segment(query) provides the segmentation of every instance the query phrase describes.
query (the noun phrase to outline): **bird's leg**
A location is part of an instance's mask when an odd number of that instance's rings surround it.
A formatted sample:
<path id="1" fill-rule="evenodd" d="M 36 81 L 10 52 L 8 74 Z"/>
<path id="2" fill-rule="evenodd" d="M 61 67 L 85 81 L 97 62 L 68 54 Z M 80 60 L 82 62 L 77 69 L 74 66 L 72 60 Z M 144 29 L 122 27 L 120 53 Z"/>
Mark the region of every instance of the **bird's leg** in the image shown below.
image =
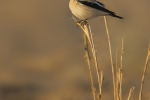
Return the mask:
<path id="1" fill-rule="evenodd" d="M 87 19 L 83 20 L 77 21 L 77 24 L 80 24 L 82 26 L 86 24 L 87 23 Z"/>
<path id="2" fill-rule="evenodd" d="M 83 24 L 86 25 L 88 23 L 87 20 L 88 19 L 84 20 Z"/>
<path id="3" fill-rule="evenodd" d="M 77 27 L 77 29 L 82 20 L 78 21 L 76 21 Z"/>
<path id="4" fill-rule="evenodd" d="M 77 28 L 78 26 L 79 25 L 83 26 L 83 20 L 79 20 L 78 22 L 77 20 Z"/>

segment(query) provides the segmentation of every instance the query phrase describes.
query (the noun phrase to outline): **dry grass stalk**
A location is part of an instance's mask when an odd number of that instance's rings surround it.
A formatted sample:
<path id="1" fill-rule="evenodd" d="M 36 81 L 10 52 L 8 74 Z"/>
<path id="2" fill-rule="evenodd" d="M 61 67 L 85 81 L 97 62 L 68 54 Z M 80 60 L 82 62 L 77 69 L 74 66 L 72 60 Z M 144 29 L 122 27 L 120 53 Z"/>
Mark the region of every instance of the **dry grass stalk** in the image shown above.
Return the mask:
<path id="1" fill-rule="evenodd" d="M 98 66 L 97 55 L 94 41 L 93 36 L 91 30 L 91 29 L 88 23 L 87 23 L 85 27 L 85 30 L 87 28 L 88 29 L 90 33 L 89 34 L 91 40 L 92 46 L 91 44 L 91 49 L 94 60 L 96 70 L 98 79 L 99 87 L 99 95 L 101 95 L 100 92 L 101 94 L 101 78 Z M 102 96 L 100 96 L 100 97 L 101 97 Z M 100 100 L 101 100 L 101 99 L 100 98 Z"/>
<path id="2" fill-rule="evenodd" d="M 118 78 L 118 47 L 116 50 L 116 72 L 115 70 L 116 74 L 115 72 L 116 77 L 114 78 L 116 78 L 115 82 L 116 80 L 115 84 L 116 82 L 115 86 L 116 86 L 115 90 L 116 94 L 115 92 L 116 96 L 116 100 L 119 100 L 118 96 L 119 98 L 118 93 L 119 95 L 118 90 L 119 92 L 118 87 L 118 83 L 119 85 Z"/>
<path id="3" fill-rule="evenodd" d="M 142 78 L 140 90 L 139 96 L 139 100 L 142 100 L 142 93 L 144 85 L 144 81 L 145 77 L 148 64 L 150 56 L 150 45 L 149 43 L 148 54 L 147 55 L 145 64 L 143 73 Z"/>
<path id="4" fill-rule="evenodd" d="M 101 75 L 99 84 L 101 88 L 100 91 L 98 98 L 98 100 L 101 100 L 102 98 L 102 86 L 104 78 L 103 71 L 101 71 L 101 73 L 100 77 Z"/>
<path id="5" fill-rule="evenodd" d="M 85 55 L 87 62 L 89 70 L 91 83 L 91 87 L 93 96 L 93 99 L 96 100 L 96 96 L 95 91 L 97 90 L 95 90 L 93 78 L 92 73 L 90 59 L 89 50 L 87 37 L 86 37 L 84 33 L 83 37 L 84 35 L 84 39 L 85 51 Z"/>
<path id="6" fill-rule="evenodd" d="M 101 94 L 101 87 L 100 83 L 101 77 L 100 79 L 100 74 L 98 66 L 97 55 L 95 46 L 93 38 L 91 31 L 91 29 L 88 23 L 87 22 L 84 24 L 84 28 L 87 35 L 88 34 L 87 36 L 91 37 L 89 39 L 90 42 L 91 40 L 91 47 L 90 45 L 92 53 L 94 60 L 94 62 L 96 70 L 98 80 L 99 86 L 99 95 L 101 95 L 100 92 Z M 100 97 L 99 99 L 101 100 L 101 96 Z"/>
<path id="7" fill-rule="evenodd" d="M 118 48 L 116 49 L 116 64 L 115 65 L 116 65 L 116 68 L 115 71 L 117 72 L 117 69 L 118 69 Z M 116 75 L 117 76 L 117 75 Z M 117 78 L 117 77 L 116 78 Z"/>
<path id="8" fill-rule="evenodd" d="M 122 100 L 122 81 L 123 75 L 122 71 L 123 65 L 123 61 L 124 47 L 124 39 L 122 37 L 122 42 L 121 55 L 121 59 L 120 63 L 121 65 L 119 70 L 120 74 L 119 72 L 120 76 L 119 74 L 120 78 L 119 76 L 120 85 L 119 90 L 120 88 L 119 94 L 120 100 Z"/>
<path id="9" fill-rule="evenodd" d="M 101 82 L 100 73 L 98 68 L 98 64 L 96 50 L 93 38 L 91 31 L 91 29 L 87 21 L 81 22 L 83 23 L 78 23 L 74 17 L 73 18 L 76 22 L 79 27 L 84 31 L 85 35 L 87 38 L 86 38 L 88 41 L 90 45 L 90 49 L 91 49 L 94 60 L 95 67 L 96 69 L 97 75 L 99 86 L 99 93 L 101 96 L 100 92 L 101 94 L 100 80 Z M 90 69 L 89 68 L 90 73 L 91 81 L 92 86 L 91 86 L 93 93 L 94 100 L 95 100 L 95 90 L 92 76 L 91 67 L 89 67 Z M 91 61 L 89 61 L 87 62 L 89 63 Z M 89 66 L 90 64 L 87 65 Z M 89 55 L 87 56 L 89 57 Z M 89 60 L 89 58 L 87 59 Z M 101 98 L 99 99 L 101 100 Z"/>
<path id="10" fill-rule="evenodd" d="M 122 80 L 123 74 L 120 67 L 117 67 L 116 78 L 116 91 L 115 89 L 116 93 L 116 100 L 122 100 L 123 99 L 122 96 Z"/>
<path id="11" fill-rule="evenodd" d="M 122 71 L 123 65 L 123 61 L 124 47 L 124 41 L 122 38 L 122 42 L 121 55 L 120 62 L 120 66 L 118 66 L 118 60 L 117 62 L 118 56 L 117 58 L 118 54 L 118 48 L 116 51 L 116 74 L 115 72 L 116 77 L 116 81 L 115 84 L 116 82 L 115 86 L 116 86 L 115 90 L 116 94 L 115 92 L 116 98 L 116 100 L 122 100 L 123 99 L 122 96 L 122 85 L 123 87 L 122 83 L 123 75 Z"/>
<path id="12" fill-rule="evenodd" d="M 130 100 L 130 98 L 135 88 L 136 87 L 132 87 L 131 89 L 130 87 L 130 90 L 127 100 Z"/>
<path id="13" fill-rule="evenodd" d="M 114 68 L 112 54 L 111 45 L 110 41 L 110 37 L 108 29 L 107 20 L 105 15 L 104 18 L 104 19 L 106 30 L 108 40 L 109 48 L 110 56 L 111 64 L 112 72 L 113 80 L 114 94 L 114 100 L 116 100 L 116 92 L 115 79 Z"/>

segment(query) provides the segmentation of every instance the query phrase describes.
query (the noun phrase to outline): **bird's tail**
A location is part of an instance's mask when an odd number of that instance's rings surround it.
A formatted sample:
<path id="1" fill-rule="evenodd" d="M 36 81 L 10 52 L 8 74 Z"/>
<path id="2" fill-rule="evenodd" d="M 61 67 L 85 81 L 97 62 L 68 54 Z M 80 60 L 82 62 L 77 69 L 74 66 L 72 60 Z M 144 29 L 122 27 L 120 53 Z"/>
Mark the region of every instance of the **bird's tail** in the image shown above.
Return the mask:
<path id="1" fill-rule="evenodd" d="M 110 14 L 110 16 L 115 17 L 120 19 L 124 19 L 124 18 L 115 14 Z"/>

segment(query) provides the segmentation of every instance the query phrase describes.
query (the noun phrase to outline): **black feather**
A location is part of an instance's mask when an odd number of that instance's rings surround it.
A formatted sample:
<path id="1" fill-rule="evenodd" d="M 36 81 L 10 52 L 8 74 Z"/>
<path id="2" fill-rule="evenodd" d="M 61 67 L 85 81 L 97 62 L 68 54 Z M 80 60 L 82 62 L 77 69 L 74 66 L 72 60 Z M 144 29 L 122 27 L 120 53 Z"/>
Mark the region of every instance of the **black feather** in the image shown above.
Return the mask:
<path id="1" fill-rule="evenodd" d="M 109 10 L 104 7 L 105 5 L 99 2 L 93 3 L 95 2 L 82 1 L 79 0 L 80 3 L 84 5 L 88 6 L 92 8 L 94 8 L 98 10 L 100 10 L 106 12 L 110 14 L 115 14 L 115 13 Z M 98 3 L 98 4 L 97 5 L 97 3 Z M 101 6 L 100 7 L 100 5 L 101 5 Z"/>
<path id="2" fill-rule="evenodd" d="M 115 17 L 121 19 L 125 19 L 123 17 L 113 14 L 109 14 L 110 16 Z"/>

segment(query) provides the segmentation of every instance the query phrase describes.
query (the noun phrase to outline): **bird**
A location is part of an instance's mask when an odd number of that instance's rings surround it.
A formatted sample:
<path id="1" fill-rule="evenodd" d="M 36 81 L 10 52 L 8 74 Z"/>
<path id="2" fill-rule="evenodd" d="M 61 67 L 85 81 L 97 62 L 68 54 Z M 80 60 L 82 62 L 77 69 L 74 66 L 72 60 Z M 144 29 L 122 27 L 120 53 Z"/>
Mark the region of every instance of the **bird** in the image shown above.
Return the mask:
<path id="1" fill-rule="evenodd" d="M 69 5 L 69 7 L 73 15 L 74 15 L 79 19 L 82 21 L 85 21 L 92 18 L 100 16 L 110 16 L 121 19 L 125 19 L 123 17 L 116 15 L 116 13 L 107 9 L 106 9 L 104 4 L 96 0 L 70 0 Z"/>

